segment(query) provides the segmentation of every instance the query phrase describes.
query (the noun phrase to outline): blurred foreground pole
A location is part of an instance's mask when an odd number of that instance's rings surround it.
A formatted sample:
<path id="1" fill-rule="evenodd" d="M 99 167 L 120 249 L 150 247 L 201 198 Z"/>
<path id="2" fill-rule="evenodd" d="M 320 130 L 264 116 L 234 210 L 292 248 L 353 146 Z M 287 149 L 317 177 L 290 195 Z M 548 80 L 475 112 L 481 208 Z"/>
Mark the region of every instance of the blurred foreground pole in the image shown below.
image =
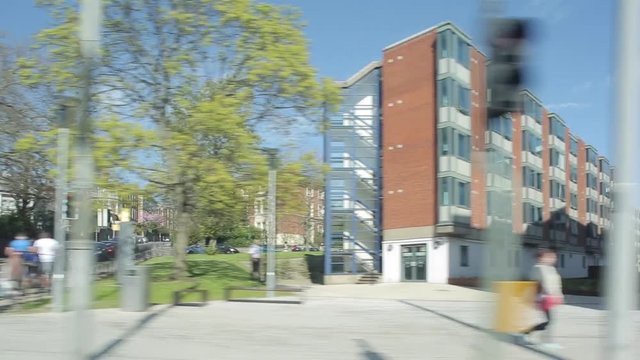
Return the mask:
<path id="1" fill-rule="evenodd" d="M 64 204 L 67 194 L 67 170 L 69 163 L 68 159 L 69 147 L 69 105 L 62 103 L 59 113 L 59 120 L 57 152 L 57 162 L 56 166 L 58 171 L 56 182 L 55 201 L 55 209 L 54 238 L 58 241 L 60 245 L 57 251 L 54 264 L 54 273 L 52 277 L 52 309 L 55 313 L 64 311 L 65 274 L 66 262 L 66 209 L 64 209 Z"/>
<path id="2" fill-rule="evenodd" d="M 637 197 L 636 184 L 636 169 L 638 165 L 635 152 L 638 136 L 638 86 L 638 73 L 636 69 L 640 60 L 638 54 L 640 7 L 638 0 L 618 0 L 618 19 L 616 33 L 618 40 L 616 50 L 615 107 L 614 112 L 616 117 L 614 158 L 616 163 L 616 172 L 614 182 L 614 210 L 606 262 L 606 287 L 609 322 L 607 345 L 603 355 L 610 360 L 620 360 L 637 359 L 634 349 L 638 331 L 635 324 L 633 311 L 637 309 L 638 299 L 638 271 L 635 265 L 637 258 L 634 209 Z"/>
<path id="3" fill-rule="evenodd" d="M 266 277 L 267 297 L 273 297 L 276 286 L 276 238 L 277 234 L 276 213 L 276 199 L 277 155 L 277 149 L 267 149 L 269 160 L 268 187 L 268 230 L 267 239 L 268 243 L 267 250 L 267 264 Z"/>
<path id="4" fill-rule="evenodd" d="M 92 194 L 94 183 L 94 164 L 91 145 L 92 126 L 90 114 L 91 88 L 92 81 L 91 77 L 95 59 L 98 55 L 102 12 L 100 0 L 81 0 L 80 5 L 80 22 L 79 35 L 83 60 L 83 66 L 81 78 L 82 84 L 82 92 L 78 123 L 78 133 L 74 157 L 74 181 L 73 185 L 77 198 L 78 218 L 72 226 L 72 239 L 69 244 L 69 251 L 72 282 L 72 304 L 75 314 L 72 326 L 73 359 L 80 360 L 90 359 L 92 326 L 88 314 L 92 301 L 92 287 L 94 252 L 93 232 L 95 231 L 95 218 L 92 202 Z"/>

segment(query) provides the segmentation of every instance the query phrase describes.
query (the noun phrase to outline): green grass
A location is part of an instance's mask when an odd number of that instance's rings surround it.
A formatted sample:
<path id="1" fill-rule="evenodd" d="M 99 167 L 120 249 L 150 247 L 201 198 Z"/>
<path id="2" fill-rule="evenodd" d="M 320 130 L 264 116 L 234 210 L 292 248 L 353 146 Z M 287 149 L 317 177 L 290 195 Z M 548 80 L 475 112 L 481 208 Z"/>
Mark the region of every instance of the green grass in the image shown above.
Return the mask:
<path id="1" fill-rule="evenodd" d="M 173 271 L 173 257 L 163 257 L 155 258 L 145 262 L 144 265 L 149 266 L 151 279 L 150 292 L 150 303 L 155 304 L 165 304 L 172 303 L 174 291 L 191 287 L 208 290 L 210 300 L 224 299 L 224 289 L 229 286 L 256 287 L 263 287 L 262 283 L 250 280 L 249 265 L 249 258 L 247 254 L 219 254 L 215 255 L 187 255 L 188 275 L 185 280 L 171 280 L 170 276 Z M 119 288 L 114 278 L 97 281 L 94 285 L 94 307 L 99 308 L 115 307 L 119 306 Z M 278 259 L 304 258 L 305 252 L 281 252 L 276 254 Z M 240 294 L 244 297 L 261 297 L 266 295 L 263 291 L 255 292 L 242 291 L 238 293 L 234 292 L 234 298 Z M 183 300 L 188 301 L 197 299 L 197 294 L 187 294 Z"/>

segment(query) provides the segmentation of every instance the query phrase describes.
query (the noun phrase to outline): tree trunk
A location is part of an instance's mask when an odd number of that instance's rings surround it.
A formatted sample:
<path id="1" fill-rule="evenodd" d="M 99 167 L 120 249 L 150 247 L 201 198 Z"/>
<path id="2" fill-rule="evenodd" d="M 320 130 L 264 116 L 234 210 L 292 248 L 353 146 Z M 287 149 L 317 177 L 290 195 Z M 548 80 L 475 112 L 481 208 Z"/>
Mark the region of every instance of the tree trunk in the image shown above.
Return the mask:
<path id="1" fill-rule="evenodd" d="M 184 211 L 179 210 L 176 215 L 177 220 L 176 229 L 176 240 L 174 244 L 176 252 L 173 279 L 184 279 L 186 276 L 187 267 L 186 260 L 186 249 L 188 245 L 189 235 L 190 231 L 191 215 Z"/>

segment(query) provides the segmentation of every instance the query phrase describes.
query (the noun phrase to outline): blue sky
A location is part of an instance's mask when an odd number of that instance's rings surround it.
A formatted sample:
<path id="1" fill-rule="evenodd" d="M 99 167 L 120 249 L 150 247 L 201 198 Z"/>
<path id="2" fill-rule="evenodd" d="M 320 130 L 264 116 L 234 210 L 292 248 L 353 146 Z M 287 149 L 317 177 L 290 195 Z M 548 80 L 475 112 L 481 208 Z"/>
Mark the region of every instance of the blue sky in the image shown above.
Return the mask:
<path id="1" fill-rule="evenodd" d="M 601 154 L 608 155 L 612 121 L 610 100 L 612 69 L 612 40 L 615 1 L 593 0 L 512 0 L 508 2 L 508 15 L 533 17 L 538 20 L 537 36 L 530 52 L 532 75 L 531 89 L 551 111 L 557 112 L 577 135 L 596 147 Z M 310 42 L 311 58 L 320 75 L 340 80 L 347 78 L 371 61 L 380 59 L 382 48 L 403 38 L 443 21 L 450 20 L 471 36 L 475 43 L 481 44 L 482 26 L 479 16 L 480 0 L 271 0 L 270 3 L 295 5 L 302 10 L 307 24 L 306 33 Z M 0 0 L 0 30 L 11 43 L 25 43 L 39 29 L 47 26 L 48 15 L 36 8 L 31 0 Z M 322 143 L 317 139 L 305 142 L 307 148 L 318 150 Z"/>

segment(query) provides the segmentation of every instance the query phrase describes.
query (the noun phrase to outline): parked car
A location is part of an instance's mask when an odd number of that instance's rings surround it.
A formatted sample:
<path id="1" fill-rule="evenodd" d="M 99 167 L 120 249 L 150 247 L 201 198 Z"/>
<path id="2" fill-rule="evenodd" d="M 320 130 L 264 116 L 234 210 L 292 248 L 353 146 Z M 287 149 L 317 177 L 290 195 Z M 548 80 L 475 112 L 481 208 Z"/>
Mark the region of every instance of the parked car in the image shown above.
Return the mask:
<path id="1" fill-rule="evenodd" d="M 308 251 L 320 251 L 320 249 L 314 246 L 297 245 L 293 245 L 293 246 L 291 249 L 291 251 L 297 252 Z"/>
<path id="2" fill-rule="evenodd" d="M 115 256 L 115 247 L 105 243 L 101 242 L 97 242 L 95 245 L 95 249 L 94 253 L 96 257 L 96 261 L 101 262 L 114 260 Z"/>
<path id="3" fill-rule="evenodd" d="M 216 247 L 219 253 L 220 252 L 226 254 L 235 254 L 239 253 L 239 250 L 237 248 L 224 244 L 218 244 Z"/>
<path id="4" fill-rule="evenodd" d="M 189 254 L 205 254 L 206 252 L 205 248 L 203 247 L 199 244 L 195 244 L 188 247 L 187 246 L 186 253 Z"/>

